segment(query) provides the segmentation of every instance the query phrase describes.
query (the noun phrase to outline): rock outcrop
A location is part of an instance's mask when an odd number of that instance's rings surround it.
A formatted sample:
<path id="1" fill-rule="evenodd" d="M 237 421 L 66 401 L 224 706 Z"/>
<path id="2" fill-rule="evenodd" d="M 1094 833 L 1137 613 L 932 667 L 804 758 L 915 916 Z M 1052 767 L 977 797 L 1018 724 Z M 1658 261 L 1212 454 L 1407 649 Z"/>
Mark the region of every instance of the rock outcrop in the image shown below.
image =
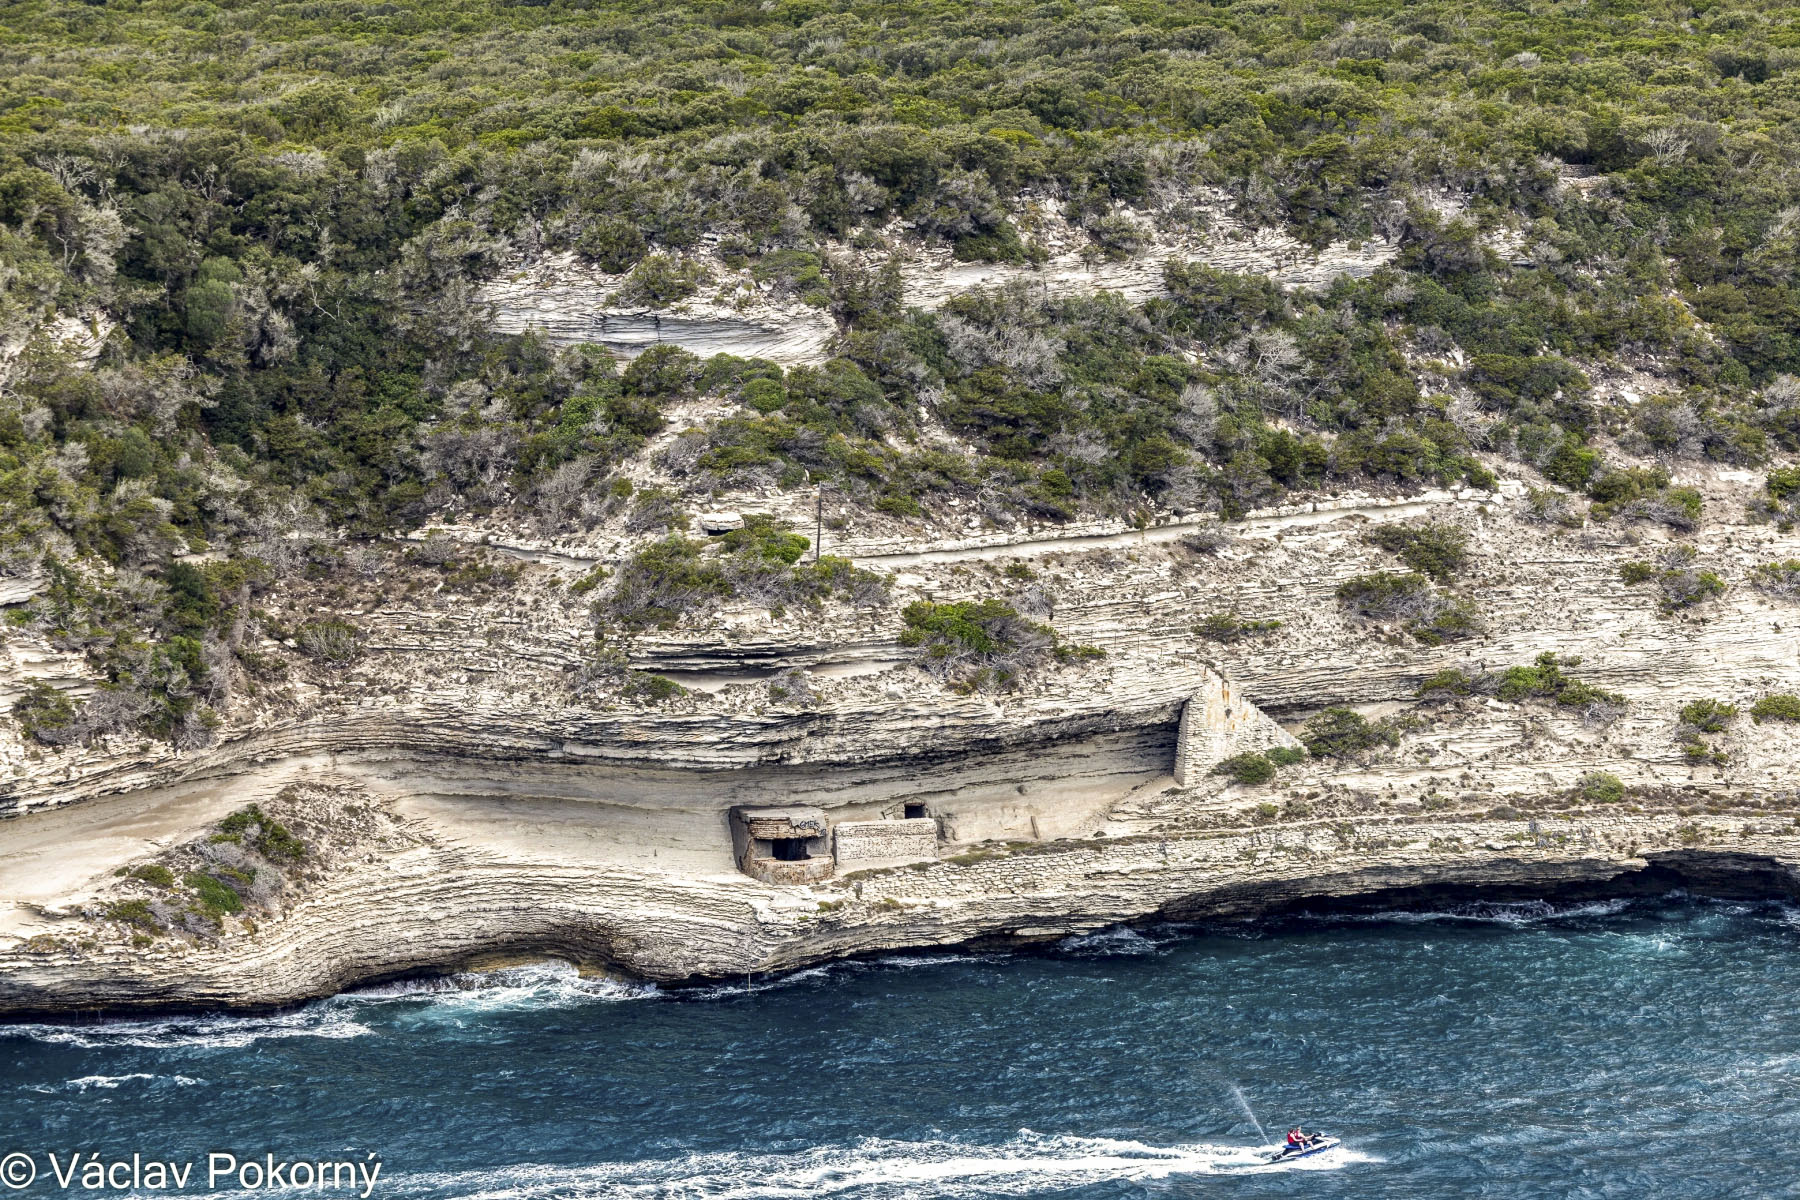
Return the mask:
<path id="1" fill-rule="evenodd" d="M 489 529 L 488 542 L 518 546 L 518 578 L 473 598 L 422 575 L 331 601 L 367 634 L 360 661 L 326 666 L 273 643 L 263 652 L 288 664 L 285 683 L 239 705 L 213 746 L 184 750 L 123 736 L 53 750 L 8 733 L 0 751 L 0 1011 L 286 1003 L 367 980 L 540 953 L 661 981 L 779 969 L 837 955 L 972 941 L 1025 942 L 1147 917 L 1220 918 L 1426 887 L 1531 891 L 1699 886 L 1793 892 L 1800 855 L 1797 725 L 1747 715 L 1759 697 L 1800 691 L 1792 602 L 1756 586 L 1755 565 L 1794 557 L 1793 535 L 1741 518 L 1749 483 L 1718 471 L 1691 476 L 1719 517 L 1683 539 L 1728 590 L 1687 610 L 1666 611 L 1618 565 L 1658 555 L 1667 533 L 1618 521 L 1571 530 L 1534 521 L 1521 489 L 1321 498 L 1225 524 L 1193 518 L 1039 531 L 947 531 L 906 544 L 884 529 L 842 530 L 842 546 L 860 565 L 894 574 L 888 609 L 726 607 L 636 639 L 628 663 L 688 685 L 663 704 L 585 701 L 576 688 L 592 642 L 582 578 L 619 552 L 598 544 L 539 559 L 525 530 Z M 325 853 L 266 896 L 255 918 L 134 925 L 134 898 L 178 915 L 194 896 L 128 872 L 205 841 L 227 815 L 299 784 L 339 798 L 310 820 Z M 1020 593 L 1065 639 L 1105 653 L 1047 669 L 1014 694 L 954 696 L 908 662 L 893 605 Z M 1464 530 L 1470 563 L 1449 586 L 1479 614 L 1478 632 L 1440 645 L 1348 612 L 1334 597 L 1343 580 L 1397 564 L 1359 534 L 1372 523 L 1429 519 Z M 1307 720 L 1349 706 L 1376 732 L 1365 745 L 1283 764 L 1268 782 L 1237 783 L 1210 770 L 1221 757 L 1307 741 Z M 816 812 L 801 847 L 757 879 L 734 842 L 733 809 Z M 1595 707 L 1497 688 L 1501 673 L 1544 656 L 1622 703 Z M 80 655 L 19 632 L 8 636 L 9 680 L 84 677 Z M 1739 711 L 1695 753 L 1679 712 L 1702 697 Z M 350 811 L 383 814 L 380 837 L 333 831 Z M 718 511 L 756 510 L 727 496 Z"/>

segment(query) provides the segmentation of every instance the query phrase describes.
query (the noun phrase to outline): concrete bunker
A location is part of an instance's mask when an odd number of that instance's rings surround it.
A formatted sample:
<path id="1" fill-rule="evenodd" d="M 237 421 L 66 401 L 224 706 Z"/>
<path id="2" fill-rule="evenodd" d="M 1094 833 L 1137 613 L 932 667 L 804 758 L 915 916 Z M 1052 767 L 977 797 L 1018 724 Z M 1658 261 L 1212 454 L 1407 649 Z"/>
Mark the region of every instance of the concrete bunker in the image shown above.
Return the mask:
<path id="1" fill-rule="evenodd" d="M 836 862 L 830 848 L 829 827 L 822 809 L 808 806 L 760 807 L 737 806 L 730 810 L 730 823 L 736 861 L 744 874 L 771 884 L 799 885 L 828 879 L 835 871 Z"/>

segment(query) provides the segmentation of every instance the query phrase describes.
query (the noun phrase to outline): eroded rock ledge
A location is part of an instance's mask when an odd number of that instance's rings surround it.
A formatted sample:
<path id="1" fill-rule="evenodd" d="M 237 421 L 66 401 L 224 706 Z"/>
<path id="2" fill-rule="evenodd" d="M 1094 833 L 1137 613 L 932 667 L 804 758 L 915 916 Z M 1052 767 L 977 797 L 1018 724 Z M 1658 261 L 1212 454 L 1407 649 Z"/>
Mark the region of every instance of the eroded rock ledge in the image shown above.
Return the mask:
<path id="1" fill-rule="evenodd" d="M 564 851 L 533 859 L 435 834 L 415 820 L 380 852 L 342 863 L 302 898 L 256 930 L 207 946 L 79 948 L 59 939 L 0 952 L 0 1011 L 8 1015 L 282 1005 L 401 975 L 447 971 L 523 956 L 557 956 L 591 969 L 672 984 L 791 968 L 833 958 L 916 947 L 1027 944 L 1141 919 L 1233 919 L 1304 907 L 1491 894 L 1529 896 L 1637 894 L 1684 886 L 1739 895 L 1800 896 L 1800 841 L 1791 818 L 1735 814 L 1698 818 L 1664 812 L 1573 812 L 1515 820 L 1470 813 L 1343 820 L 1284 821 L 1270 826 L 992 847 L 922 866 L 859 873 L 808 889 L 770 888 L 739 876 L 683 878 L 661 871 L 586 861 Z"/>
<path id="2" fill-rule="evenodd" d="M 1494 492 L 1313 503 L 1212 531 L 1196 549 L 1191 525 L 904 547 L 865 546 L 860 560 L 895 571 L 895 601 L 1003 595 L 1023 575 L 1053 604 L 1058 632 L 1107 653 L 1004 697 L 954 697 L 898 656 L 893 614 L 722 612 L 639 640 L 633 664 L 694 683 L 690 697 L 665 709 L 580 703 L 566 681 L 592 635 L 575 581 L 587 563 L 531 562 L 513 590 L 480 603 L 402 594 L 360 602 L 371 654 L 333 677 L 297 665 L 288 699 L 250 710 L 209 749 L 179 753 L 122 738 L 52 753 L 10 742 L 0 830 L 0 1014 L 286 1004 L 377 979 L 530 955 L 560 955 L 592 969 L 669 982 L 786 969 L 834 957 L 916 947 L 1041 941 L 1129 920 L 1234 916 L 1379 898 L 1398 889 L 1509 889 L 1514 895 L 1689 885 L 1786 896 L 1800 889 L 1799 723 L 1749 718 L 1757 698 L 1800 691 L 1792 599 L 1756 587 L 1755 565 L 1794 556 L 1794 534 L 1739 519 L 1712 523 L 1684 539 L 1729 584 L 1725 595 L 1673 614 L 1619 576 L 1622 561 L 1656 556 L 1670 538 L 1654 527 L 1594 524 L 1578 533 L 1532 521 L 1518 486 Z M 1346 612 L 1333 595 L 1344 580 L 1395 564 L 1360 534 L 1375 521 L 1451 522 L 1468 534 L 1470 563 L 1454 585 L 1480 612 L 1481 634 L 1437 647 Z M 1283 763 L 1276 779 L 1236 783 L 1213 772 L 1216 761 L 1249 749 L 1287 749 L 1308 718 L 1339 704 L 1395 725 L 1396 738 L 1371 752 Z M 1545 655 L 1580 656 L 1579 678 L 1627 702 L 1610 722 L 1543 699 L 1501 700 L 1492 689 L 1421 694 L 1420 683 L 1453 670 L 1472 680 Z M 301 863 L 204 857 L 221 820 L 256 802 L 315 848 Z M 254 874 L 253 904 L 188 919 L 197 894 L 181 879 L 210 862 Z M 1701 697 L 1744 710 L 1693 758 L 1683 750 L 1682 706 Z M 79 676 L 74 656 L 19 638 L 7 678 Z M 829 864 L 746 875 L 742 855 L 824 854 L 845 825 L 855 848 Z M 789 833 L 764 825 L 765 848 L 734 843 L 733 809 L 805 809 Z M 1745 480 L 1698 476 L 1718 514 L 1745 512 Z M 811 704 L 779 703 L 768 683 L 777 668 L 811 672 Z M 1213 616 L 1254 620 L 1258 634 L 1219 642 L 1196 631 Z M 172 918 L 150 929 L 114 906 L 136 899 Z M 1600 771 L 1616 789 L 1583 788 Z"/>

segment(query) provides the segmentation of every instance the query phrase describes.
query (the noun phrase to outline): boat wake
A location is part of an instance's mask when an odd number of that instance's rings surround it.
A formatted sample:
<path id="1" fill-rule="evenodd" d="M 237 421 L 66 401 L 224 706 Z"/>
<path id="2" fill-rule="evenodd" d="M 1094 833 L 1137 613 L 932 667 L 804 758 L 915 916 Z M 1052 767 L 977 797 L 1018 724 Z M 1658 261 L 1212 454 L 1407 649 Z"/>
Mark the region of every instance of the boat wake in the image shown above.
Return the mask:
<path id="1" fill-rule="evenodd" d="M 1265 1161 L 1265 1148 L 1204 1144 L 1154 1146 L 1134 1141 L 1042 1135 L 1023 1129 L 1017 1137 L 994 1147 L 947 1141 L 910 1142 L 869 1138 L 850 1145 L 814 1147 L 789 1154 L 720 1153 L 579 1167 L 524 1165 L 490 1171 L 396 1177 L 391 1187 L 404 1196 L 442 1200 L 654 1200 L 703 1196 L 710 1200 L 785 1200 L 802 1197 L 843 1197 L 858 1200 L 969 1200 L 1030 1195 L 1109 1181 L 1143 1181 L 1182 1175 L 1330 1170 L 1372 1159 L 1343 1148 L 1281 1164 Z"/>

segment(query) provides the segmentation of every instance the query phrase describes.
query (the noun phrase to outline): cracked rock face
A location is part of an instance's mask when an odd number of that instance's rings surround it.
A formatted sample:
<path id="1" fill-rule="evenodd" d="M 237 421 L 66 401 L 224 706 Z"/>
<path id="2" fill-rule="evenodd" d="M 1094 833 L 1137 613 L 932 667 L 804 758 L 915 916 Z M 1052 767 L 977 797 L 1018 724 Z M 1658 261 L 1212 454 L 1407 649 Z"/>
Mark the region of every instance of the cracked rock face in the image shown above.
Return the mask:
<path id="1" fill-rule="evenodd" d="M 366 633 L 362 657 L 333 666 L 276 643 L 262 648 L 286 673 L 234 706 L 214 745 L 181 751 L 129 735 L 55 749 L 0 736 L 0 1012 L 285 1003 L 373 979 L 541 954 L 663 982 L 768 969 L 899 947 L 1029 941 L 1155 916 L 1223 918 L 1429 887 L 1549 892 L 1690 886 L 1788 894 L 1797 888 L 1800 725 L 1749 715 L 1759 698 L 1800 691 L 1800 608 L 1756 584 L 1755 566 L 1798 556 L 1795 536 L 1744 517 L 1756 481 L 1708 467 L 1680 477 L 1705 493 L 1710 520 L 1682 540 L 1727 590 L 1686 610 L 1663 611 L 1654 588 L 1625 582 L 1622 562 L 1655 559 L 1677 539 L 1659 526 L 1612 521 L 1571 529 L 1535 522 L 1520 480 L 1482 491 L 1315 497 L 1227 524 L 1171 514 L 1140 529 L 1096 519 L 1070 527 L 897 530 L 871 521 L 837 530 L 833 551 L 893 578 L 887 607 L 772 610 L 728 603 L 637 639 L 627 664 L 688 686 L 660 703 L 579 689 L 593 634 L 581 580 L 633 544 L 611 531 L 571 545 L 498 525 L 466 531 L 517 578 L 474 593 L 402 569 L 272 599 L 301 612 L 341 611 Z M 1105 653 L 1045 668 L 1010 694 L 955 696 L 911 664 L 896 609 L 910 602 L 1025 596 L 1066 641 Z M 1375 524 L 1453 524 L 1467 536 L 1467 564 L 1446 584 L 1479 618 L 1468 636 L 1430 645 L 1398 621 L 1359 618 L 1336 599 L 1346 579 L 1404 567 L 1362 534 Z M 851 855 L 775 884 L 741 872 L 729 818 L 733 807 L 812 809 L 850 845 L 899 845 L 888 825 L 927 823 L 897 863 Z M 298 860 L 208 857 L 202 848 L 250 803 L 295 832 L 309 852 Z M 1578 705 L 1504 690 L 1505 672 L 1544 656 L 1622 705 Z M 78 653 L 10 634 L 1 685 L 91 677 Z M 1375 733 L 1329 755 L 1309 721 L 1346 708 Z M 1219 757 L 1286 750 L 1256 782 L 1213 773 Z M 1695 735 L 1680 710 L 1703 697 L 1738 709 L 1717 731 Z M 786 500 L 721 496 L 713 513 L 738 515 Z M 208 872 L 240 894 L 241 908 L 184 880 Z"/>

